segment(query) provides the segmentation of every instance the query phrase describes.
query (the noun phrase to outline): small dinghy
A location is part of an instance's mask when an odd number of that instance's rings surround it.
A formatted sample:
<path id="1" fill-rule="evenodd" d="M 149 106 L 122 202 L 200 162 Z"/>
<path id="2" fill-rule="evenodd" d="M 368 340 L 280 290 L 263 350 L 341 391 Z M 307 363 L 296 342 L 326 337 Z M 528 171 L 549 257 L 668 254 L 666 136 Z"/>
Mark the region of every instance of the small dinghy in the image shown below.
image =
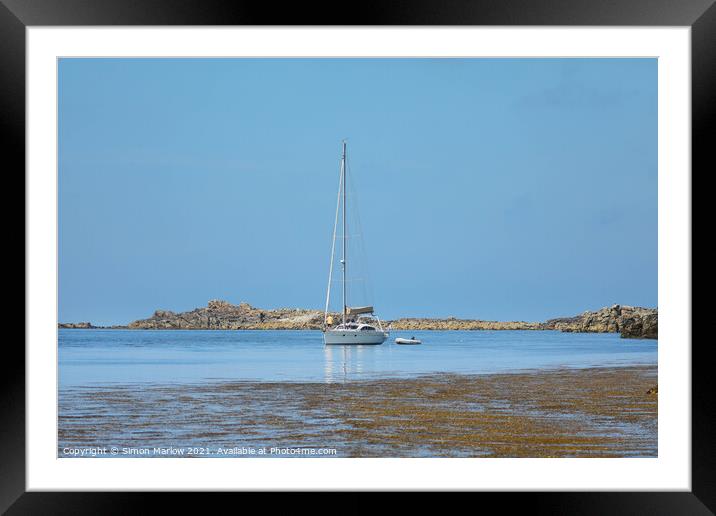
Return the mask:
<path id="1" fill-rule="evenodd" d="M 416 337 L 411 337 L 410 339 L 402 338 L 396 338 L 395 341 L 396 344 L 405 345 L 413 345 L 422 344 L 421 340 L 414 338 Z"/>

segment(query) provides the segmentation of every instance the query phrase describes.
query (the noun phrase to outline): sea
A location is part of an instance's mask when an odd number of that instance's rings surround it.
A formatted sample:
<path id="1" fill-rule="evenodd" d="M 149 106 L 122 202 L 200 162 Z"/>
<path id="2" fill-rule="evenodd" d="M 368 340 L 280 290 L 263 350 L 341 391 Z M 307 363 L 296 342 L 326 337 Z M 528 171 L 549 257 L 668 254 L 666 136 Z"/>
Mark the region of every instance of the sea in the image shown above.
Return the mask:
<path id="1" fill-rule="evenodd" d="M 330 456 L 345 457 L 616 456 L 653 457 L 658 453 L 655 397 L 610 397 L 594 405 L 590 387 L 561 383 L 565 371 L 599 367 L 614 378 L 615 367 L 657 365 L 657 341 L 623 339 L 617 334 L 582 334 L 551 331 L 437 331 L 393 332 L 384 344 L 376 346 L 325 346 L 319 331 L 119 330 L 60 329 L 58 353 L 58 458 L 95 457 L 243 457 Z M 550 388 L 559 391 L 558 408 L 544 413 L 544 386 L 530 374 L 532 387 L 499 377 L 467 395 L 449 385 L 470 386 L 478 375 L 512 372 L 536 372 L 556 370 L 556 375 L 536 375 L 549 383 L 547 404 L 553 403 Z M 423 344 L 406 346 L 393 343 L 396 337 L 417 337 Z M 637 373 L 623 377 L 637 382 L 639 391 L 648 390 Z M 599 378 L 599 369 L 590 369 L 587 378 Z M 420 379 L 401 384 L 393 379 Z"/>
<path id="2" fill-rule="evenodd" d="M 565 368 L 581 368 L 609 366 L 657 365 L 658 342 L 654 340 L 624 339 L 614 333 L 565 333 L 557 331 L 514 331 L 508 330 L 392 332 L 385 344 L 374 346 L 324 346 L 321 331 L 122 330 L 98 329 L 59 329 L 58 374 L 60 389 L 96 385 L 200 383 L 218 381 L 299 382 L 345 382 L 391 378 L 411 378 L 435 373 L 484 374 Z M 410 346 L 394 344 L 396 337 L 419 338 L 423 344 Z"/>

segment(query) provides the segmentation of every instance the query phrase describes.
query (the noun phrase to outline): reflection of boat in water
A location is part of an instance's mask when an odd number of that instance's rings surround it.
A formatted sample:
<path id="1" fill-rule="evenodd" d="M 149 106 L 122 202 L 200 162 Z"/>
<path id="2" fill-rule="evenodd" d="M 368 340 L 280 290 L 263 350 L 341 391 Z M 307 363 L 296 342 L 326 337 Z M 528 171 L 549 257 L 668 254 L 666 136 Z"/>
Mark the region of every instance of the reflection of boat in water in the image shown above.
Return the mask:
<path id="1" fill-rule="evenodd" d="M 346 191 L 347 184 L 346 179 L 346 145 L 345 140 L 343 143 L 338 197 L 333 235 L 327 294 L 323 330 L 325 344 L 350 345 L 378 345 L 383 343 L 390 334 L 383 329 L 380 319 L 374 316 L 374 306 L 348 307 L 346 274 L 347 268 L 347 237 L 346 202 L 347 198 Z M 340 322 L 334 326 L 335 322 L 329 312 L 329 307 L 331 290 L 336 237 L 339 219 L 342 210 L 342 255 L 340 260 L 342 271 L 342 310 L 340 316 Z"/>
<path id="2" fill-rule="evenodd" d="M 372 346 L 333 346 L 329 345 L 323 347 L 324 355 L 324 379 L 327 383 L 340 382 L 347 382 L 351 378 L 359 378 L 363 376 L 366 371 L 374 371 L 376 367 L 374 351 L 376 349 Z"/>
<path id="3" fill-rule="evenodd" d="M 422 343 L 422 341 L 413 337 L 409 338 L 411 339 L 401 338 L 396 338 L 395 341 L 396 344 L 405 345 L 417 345 Z"/>

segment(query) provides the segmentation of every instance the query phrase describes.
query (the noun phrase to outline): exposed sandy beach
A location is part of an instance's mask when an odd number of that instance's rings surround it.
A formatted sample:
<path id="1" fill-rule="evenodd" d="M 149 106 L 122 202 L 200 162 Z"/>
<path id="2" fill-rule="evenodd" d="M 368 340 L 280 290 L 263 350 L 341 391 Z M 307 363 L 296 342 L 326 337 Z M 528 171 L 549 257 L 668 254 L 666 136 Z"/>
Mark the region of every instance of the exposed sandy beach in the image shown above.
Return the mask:
<path id="1" fill-rule="evenodd" d="M 657 417 L 658 395 L 646 392 L 657 384 L 657 367 L 636 367 L 575 369 L 484 375 L 438 374 L 411 379 L 393 379 L 340 383 L 265 383 L 249 382 L 62 389 L 59 400 L 58 456 L 67 447 L 287 447 L 334 448 L 338 457 L 657 457 Z"/>

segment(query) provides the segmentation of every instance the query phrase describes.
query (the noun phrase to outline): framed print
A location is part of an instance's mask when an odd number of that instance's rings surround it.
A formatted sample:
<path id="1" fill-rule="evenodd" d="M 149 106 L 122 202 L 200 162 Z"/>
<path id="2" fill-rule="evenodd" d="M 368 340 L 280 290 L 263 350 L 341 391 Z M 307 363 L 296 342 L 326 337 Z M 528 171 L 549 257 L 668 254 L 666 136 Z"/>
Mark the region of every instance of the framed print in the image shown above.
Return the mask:
<path id="1" fill-rule="evenodd" d="M 5 362 L 2 504 L 9 514 L 44 511 L 58 502 L 76 512 L 128 512 L 142 501 L 122 491 L 372 490 L 524 491 L 531 510 L 600 513 L 604 511 L 707 514 L 713 511 L 711 417 L 703 349 L 691 344 L 691 169 L 708 167 L 716 7 L 698 1 L 657 6 L 636 0 L 616 6 L 457 2 L 449 6 L 366 4 L 345 19 L 293 7 L 270 12 L 250 3 L 154 3 L 141 12 L 121 2 L 4 2 L 0 10 L 6 44 L 2 47 L 6 153 L 26 174 L 26 348 Z"/>

